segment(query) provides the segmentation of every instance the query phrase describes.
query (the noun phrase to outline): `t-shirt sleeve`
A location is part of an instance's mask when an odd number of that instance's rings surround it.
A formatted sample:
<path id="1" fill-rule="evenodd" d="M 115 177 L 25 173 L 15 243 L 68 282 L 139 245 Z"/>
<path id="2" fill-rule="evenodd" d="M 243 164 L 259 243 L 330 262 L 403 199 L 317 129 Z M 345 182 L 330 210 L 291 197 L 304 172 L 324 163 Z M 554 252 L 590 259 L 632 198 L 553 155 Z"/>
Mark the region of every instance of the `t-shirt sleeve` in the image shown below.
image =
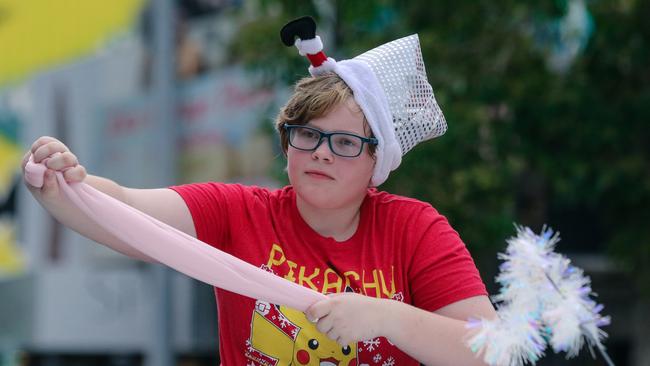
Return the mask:
<path id="1" fill-rule="evenodd" d="M 451 227 L 446 218 L 429 206 L 419 216 L 417 226 L 423 228 L 416 246 L 409 272 L 409 278 L 411 286 L 411 293 L 414 305 L 429 311 L 433 311 L 450 304 L 474 296 L 487 295 L 487 291 L 474 262 L 469 252 L 456 231 Z"/>
<path id="2" fill-rule="evenodd" d="M 246 198 L 247 192 L 244 186 L 236 184 L 212 183 L 197 183 L 170 187 L 182 197 L 191 213 L 198 239 L 221 250 L 228 251 L 228 243 L 230 242 L 231 228 L 230 219 L 243 209 L 243 202 Z"/>

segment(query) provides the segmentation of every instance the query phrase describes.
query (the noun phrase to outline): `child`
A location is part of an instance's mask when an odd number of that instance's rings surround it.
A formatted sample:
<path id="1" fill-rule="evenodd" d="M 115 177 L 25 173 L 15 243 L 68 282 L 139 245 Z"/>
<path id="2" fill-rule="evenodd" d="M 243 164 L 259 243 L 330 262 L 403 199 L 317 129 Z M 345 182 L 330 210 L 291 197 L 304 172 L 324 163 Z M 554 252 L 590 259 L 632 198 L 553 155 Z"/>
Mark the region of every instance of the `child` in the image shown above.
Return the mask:
<path id="1" fill-rule="evenodd" d="M 26 184 L 36 199 L 63 224 L 96 241 L 110 246 L 117 240 L 92 223 L 62 197 L 54 173 L 61 170 L 67 182 L 82 181 L 206 243 L 282 277 L 331 296 L 312 305 L 305 314 L 215 288 L 218 306 L 221 362 L 225 365 L 357 365 L 461 365 L 482 364 L 464 344 L 466 318 L 495 316 L 480 276 L 462 241 L 443 216 L 427 203 L 375 190 L 399 164 L 402 155 L 420 141 L 442 134 L 446 126 L 426 79 L 416 35 L 389 43 L 354 59 L 338 62 L 323 56 L 319 37 L 305 36 L 295 44 L 312 60 L 312 76 L 299 81 L 292 96 L 275 121 L 287 159 L 289 186 L 276 190 L 232 184 L 214 183 L 191 184 L 161 189 L 130 189 L 104 178 L 89 175 L 63 143 L 51 137 L 39 137 L 25 156 L 24 167 L 30 155 L 47 166 L 43 188 L 38 189 Z M 285 29 L 298 25 L 299 33 L 311 24 L 301 19 Z"/>

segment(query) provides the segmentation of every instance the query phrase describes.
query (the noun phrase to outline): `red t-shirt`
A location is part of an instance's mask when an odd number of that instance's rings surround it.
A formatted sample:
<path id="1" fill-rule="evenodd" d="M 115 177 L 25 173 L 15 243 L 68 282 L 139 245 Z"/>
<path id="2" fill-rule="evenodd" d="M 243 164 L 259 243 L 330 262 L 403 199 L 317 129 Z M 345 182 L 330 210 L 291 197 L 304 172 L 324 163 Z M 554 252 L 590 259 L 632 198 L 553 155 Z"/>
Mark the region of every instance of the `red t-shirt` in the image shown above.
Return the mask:
<path id="1" fill-rule="evenodd" d="M 430 205 L 420 201 L 370 189 L 362 205 L 358 229 L 351 238 L 343 242 L 321 236 L 304 221 L 297 210 L 295 192 L 290 185 L 278 191 L 235 184 L 202 183 L 172 187 L 185 201 L 193 217 L 198 239 L 286 279 L 324 293 L 352 291 L 374 297 L 394 299 L 431 311 L 463 299 L 487 293 L 472 259 L 456 231 L 452 229 L 447 220 Z M 219 326 L 220 353 L 222 365 L 318 365 L 324 360 L 336 365 L 418 365 L 417 361 L 402 352 L 383 337 L 356 343 L 350 347 L 341 347 L 319 332 L 299 311 L 259 301 L 216 288 Z"/>

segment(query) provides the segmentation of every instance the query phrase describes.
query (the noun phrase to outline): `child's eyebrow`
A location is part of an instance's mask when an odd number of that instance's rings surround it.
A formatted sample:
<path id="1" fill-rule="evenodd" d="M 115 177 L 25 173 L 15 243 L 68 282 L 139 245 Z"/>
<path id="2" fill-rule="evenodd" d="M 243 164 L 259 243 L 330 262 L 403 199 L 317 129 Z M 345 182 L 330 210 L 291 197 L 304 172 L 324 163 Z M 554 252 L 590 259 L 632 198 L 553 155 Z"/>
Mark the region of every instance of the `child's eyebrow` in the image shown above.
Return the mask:
<path id="1" fill-rule="evenodd" d="M 311 122 L 309 122 L 305 125 L 311 127 L 316 128 L 324 132 L 340 132 L 352 134 L 360 136 L 363 136 L 363 134 L 355 131 L 347 130 L 327 130 L 322 128 L 315 124 Z"/>

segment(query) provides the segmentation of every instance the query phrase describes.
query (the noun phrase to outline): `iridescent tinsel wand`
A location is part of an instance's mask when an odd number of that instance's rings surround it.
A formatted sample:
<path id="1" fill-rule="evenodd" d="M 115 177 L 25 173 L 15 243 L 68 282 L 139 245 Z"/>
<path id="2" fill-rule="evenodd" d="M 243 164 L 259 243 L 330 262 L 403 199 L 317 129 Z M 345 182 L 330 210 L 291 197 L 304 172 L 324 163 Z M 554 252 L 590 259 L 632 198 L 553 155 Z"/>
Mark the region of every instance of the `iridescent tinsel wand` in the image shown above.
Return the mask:
<path id="1" fill-rule="evenodd" d="M 517 236 L 509 239 L 506 253 L 499 253 L 499 258 L 504 260 L 500 267 L 500 273 L 496 279 L 501 286 L 500 293 L 492 298 L 497 304 L 498 317 L 494 319 L 469 319 L 468 326 L 472 331 L 467 341 L 469 347 L 490 365 L 519 366 L 529 362 L 533 364 L 543 355 L 548 344 L 556 353 L 562 351 L 567 353 L 567 358 L 576 356 L 585 342 L 592 351 L 595 346 L 609 365 L 614 366 L 601 341 L 608 335 L 599 328 L 610 323 L 609 317 L 599 315 L 603 307 L 590 298 L 592 292 L 589 278 L 583 275 L 582 270 L 570 264 L 570 260 L 554 251 L 555 244 L 559 241 L 558 235 L 545 228 L 540 235 L 536 235 L 530 229 L 517 226 Z"/>

